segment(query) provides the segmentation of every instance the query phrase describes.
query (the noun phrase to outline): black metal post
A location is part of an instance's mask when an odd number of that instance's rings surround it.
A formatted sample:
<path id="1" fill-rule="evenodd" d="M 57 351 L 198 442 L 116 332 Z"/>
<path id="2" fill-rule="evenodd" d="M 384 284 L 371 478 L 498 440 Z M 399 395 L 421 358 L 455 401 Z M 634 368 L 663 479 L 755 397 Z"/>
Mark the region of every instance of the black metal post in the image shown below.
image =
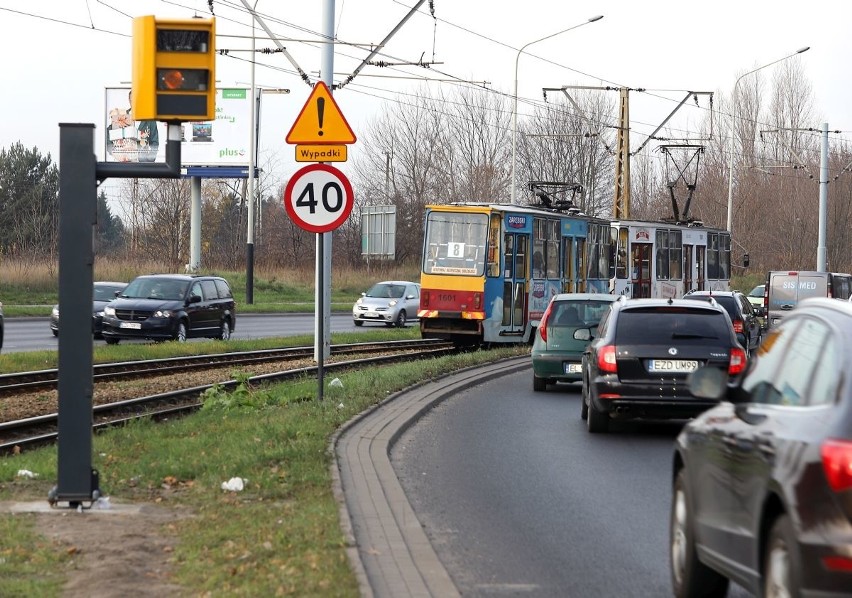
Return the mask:
<path id="1" fill-rule="evenodd" d="M 58 486 L 51 491 L 48 498 L 51 504 L 66 500 L 73 508 L 85 501 L 95 501 L 100 496 L 97 471 L 92 469 L 93 383 L 93 354 L 91 314 L 93 298 L 93 237 L 97 218 L 96 183 L 96 162 L 94 150 L 94 124 L 60 124 L 59 261 L 59 300 L 62 316 L 62 330 L 58 342 L 58 423 L 60 432 L 58 440 Z"/>

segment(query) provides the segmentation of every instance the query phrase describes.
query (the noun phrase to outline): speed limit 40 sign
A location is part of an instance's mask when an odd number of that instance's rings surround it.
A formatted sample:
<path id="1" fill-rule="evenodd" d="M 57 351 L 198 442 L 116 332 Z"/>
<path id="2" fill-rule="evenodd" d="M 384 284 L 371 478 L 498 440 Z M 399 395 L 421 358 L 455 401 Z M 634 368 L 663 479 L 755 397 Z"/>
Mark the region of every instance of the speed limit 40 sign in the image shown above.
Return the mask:
<path id="1" fill-rule="evenodd" d="M 300 169 L 292 176 L 285 189 L 284 202 L 286 210 L 291 219 L 302 229 L 317 233 L 329 232 L 339 227 L 350 215 L 354 202 L 352 186 L 346 176 L 338 169 L 326 164 L 311 164 Z"/>

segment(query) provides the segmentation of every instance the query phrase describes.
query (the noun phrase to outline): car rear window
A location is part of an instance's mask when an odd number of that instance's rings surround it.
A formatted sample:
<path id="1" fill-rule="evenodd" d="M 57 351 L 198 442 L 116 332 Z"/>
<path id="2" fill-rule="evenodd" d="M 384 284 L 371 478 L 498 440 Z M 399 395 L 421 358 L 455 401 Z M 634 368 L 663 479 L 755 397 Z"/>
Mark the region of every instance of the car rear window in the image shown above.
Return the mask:
<path id="1" fill-rule="evenodd" d="M 589 300 L 556 301 L 552 309 L 553 317 L 548 324 L 559 326 L 597 326 L 603 316 L 613 303 L 609 301 Z"/>
<path id="2" fill-rule="evenodd" d="M 693 310 L 681 307 L 666 307 L 664 308 L 647 308 L 624 310 L 620 313 L 616 325 L 615 340 L 617 344 L 653 344 L 657 342 L 667 342 L 677 339 L 679 344 L 703 344 L 709 339 L 728 339 L 730 335 L 730 324 L 727 318 L 722 317 L 720 313 L 708 310 Z"/>

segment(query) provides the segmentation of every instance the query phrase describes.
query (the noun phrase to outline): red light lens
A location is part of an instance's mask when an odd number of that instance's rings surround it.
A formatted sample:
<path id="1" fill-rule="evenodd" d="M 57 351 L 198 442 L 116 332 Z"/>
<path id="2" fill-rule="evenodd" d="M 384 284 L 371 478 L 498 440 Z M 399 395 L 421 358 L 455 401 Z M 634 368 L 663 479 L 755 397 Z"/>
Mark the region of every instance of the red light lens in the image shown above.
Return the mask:
<path id="1" fill-rule="evenodd" d="M 180 70 L 171 70 L 163 72 L 163 77 L 162 79 L 164 88 L 172 90 L 179 89 L 183 86 L 184 78 Z"/>
<path id="2" fill-rule="evenodd" d="M 830 487 L 836 492 L 852 489 L 852 442 L 844 440 L 830 439 L 824 442 L 821 449 L 822 462 L 825 474 Z"/>
<path id="3" fill-rule="evenodd" d="M 616 350 L 615 346 L 609 345 L 600 348 L 597 359 L 598 367 L 601 372 L 608 373 L 617 373 L 617 369 Z"/>
<path id="4" fill-rule="evenodd" d="M 733 328 L 736 334 L 737 333 L 743 333 L 744 329 L 743 321 L 741 320 L 734 320 L 733 323 Z"/>
<path id="5" fill-rule="evenodd" d="M 738 347 L 731 348 L 728 373 L 732 376 L 740 373 L 744 371 L 747 364 L 747 358 L 744 350 Z"/>

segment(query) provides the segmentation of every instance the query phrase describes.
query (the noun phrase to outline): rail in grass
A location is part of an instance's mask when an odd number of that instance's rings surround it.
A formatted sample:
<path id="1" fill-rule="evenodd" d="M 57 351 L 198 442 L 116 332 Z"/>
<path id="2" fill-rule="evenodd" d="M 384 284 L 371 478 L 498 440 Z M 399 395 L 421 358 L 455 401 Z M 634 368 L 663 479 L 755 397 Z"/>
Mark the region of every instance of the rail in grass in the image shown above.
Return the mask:
<path id="1" fill-rule="evenodd" d="M 530 342 L 551 297 L 561 292 L 593 292 L 623 294 L 633 297 L 678 297 L 693 289 L 728 290 L 730 277 L 730 236 L 728 232 L 694 223 L 684 224 L 635 220 L 617 221 L 535 207 L 507 204 L 455 203 L 427 206 L 421 276 L 421 300 L 418 314 L 422 337 L 448 340 L 461 345 Z"/>

